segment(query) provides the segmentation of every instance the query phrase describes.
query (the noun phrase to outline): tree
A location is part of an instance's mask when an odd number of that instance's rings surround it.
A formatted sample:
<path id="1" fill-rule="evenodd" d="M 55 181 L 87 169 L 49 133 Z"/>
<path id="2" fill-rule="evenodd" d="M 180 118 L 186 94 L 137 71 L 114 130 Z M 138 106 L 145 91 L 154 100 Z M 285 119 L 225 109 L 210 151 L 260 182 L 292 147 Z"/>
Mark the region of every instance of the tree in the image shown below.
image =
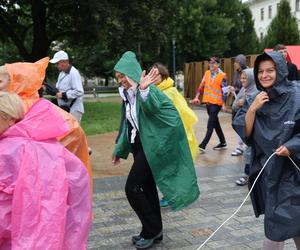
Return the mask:
<path id="1" fill-rule="evenodd" d="M 238 54 L 253 54 L 259 52 L 259 44 L 254 27 L 254 22 L 252 18 L 252 14 L 248 6 L 236 0 L 230 0 L 226 1 L 221 1 L 220 5 L 226 16 L 227 17 L 231 17 L 233 25 L 228 35 L 230 46 L 229 50 L 225 51 L 224 56 L 227 57 L 232 57 Z"/>
<path id="2" fill-rule="evenodd" d="M 298 44 L 300 40 L 299 37 L 299 33 L 296 18 L 291 15 L 291 9 L 288 1 L 286 0 L 282 0 L 279 5 L 277 14 L 272 21 L 268 29 L 267 34 L 263 41 L 264 48 L 265 47 L 273 47 L 277 44 L 286 44 L 290 45 L 294 44 Z"/>
<path id="3" fill-rule="evenodd" d="M 0 32 L 1 36 L 15 45 L 22 58 L 27 61 L 34 61 L 39 59 L 48 55 L 50 44 L 54 41 L 66 38 L 80 40 L 85 39 L 88 41 L 93 39 L 97 33 L 95 27 L 95 20 L 99 17 L 94 7 L 98 1 L 90 0 L 79 0 L 75 1 L 67 0 L 58 1 L 50 0 L 46 1 L 40 0 L 25 0 L 21 1 L 13 0 L 12 1 L 0 0 Z"/>
<path id="4" fill-rule="evenodd" d="M 233 25 L 230 18 L 225 17 L 223 13 L 219 12 L 218 1 L 216 0 L 195 0 L 193 1 L 181 1 L 180 3 L 177 24 L 177 32 L 176 36 L 177 40 L 177 49 L 181 62 L 181 63 L 191 61 L 206 59 L 210 56 L 213 55 L 223 56 L 223 53 L 231 47 L 227 36 Z"/>

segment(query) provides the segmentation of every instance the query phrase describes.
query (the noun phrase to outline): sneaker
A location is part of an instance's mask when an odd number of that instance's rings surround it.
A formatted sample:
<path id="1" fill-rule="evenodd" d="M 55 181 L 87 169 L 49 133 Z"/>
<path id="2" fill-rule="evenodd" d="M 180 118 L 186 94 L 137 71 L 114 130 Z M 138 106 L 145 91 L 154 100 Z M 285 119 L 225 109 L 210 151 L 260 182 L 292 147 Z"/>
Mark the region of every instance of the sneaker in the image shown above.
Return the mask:
<path id="1" fill-rule="evenodd" d="M 135 245 L 137 242 L 143 238 L 141 235 L 134 235 L 136 236 L 132 236 L 132 243 Z M 159 234 L 155 237 L 154 238 L 154 243 L 160 243 L 158 242 L 162 241 L 163 237 L 161 232 L 160 234 Z"/>
<path id="2" fill-rule="evenodd" d="M 242 177 L 238 179 L 235 183 L 239 186 L 243 186 L 248 184 L 248 177 L 246 176 L 244 177 Z"/>
<path id="3" fill-rule="evenodd" d="M 220 143 L 216 146 L 212 148 L 215 150 L 222 150 L 227 149 L 227 144 L 225 143 Z"/>
<path id="4" fill-rule="evenodd" d="M 200 154 L 206 153 L 204 152 L 206 151 L 205 148 L 200 145 L 199 146 Z"/>
<path id="5" fill-rule="evenodd" d="M 160 200 L 160 207 L 168 207 L 169 205 L 168 201 L 163 198 Z"/>
<path id="6" fill-rule="evenodd" d="M 231 156 L 239 156 L 243 154 L 243 150 L 238 148 L 234 150 L 231 154 Z"/>
<path id="7" fill-rule="evenodd" d="M 156 243 L 160 242 L 163 238 L 162 232 L 160 232 L 160 233 L 151 239 L 144 239 L 144 238 L 140 236 L 139 240 L 137 240 L 134 244 L 137 250 L 138 249 L 147 249 L 151 247 L 154 243 Z M 133 238 L 132 239 L 133 241 Z"/>

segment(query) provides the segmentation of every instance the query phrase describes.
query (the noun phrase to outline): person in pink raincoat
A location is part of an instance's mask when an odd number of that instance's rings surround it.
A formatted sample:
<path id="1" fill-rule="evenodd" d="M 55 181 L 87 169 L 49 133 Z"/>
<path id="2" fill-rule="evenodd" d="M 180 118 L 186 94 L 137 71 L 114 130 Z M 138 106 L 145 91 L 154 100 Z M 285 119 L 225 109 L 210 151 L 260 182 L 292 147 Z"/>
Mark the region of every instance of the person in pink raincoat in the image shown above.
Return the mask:
<path id="1" fill-rule="evenodd" d="M 44 249 L 62 250 L 69 249 L 85 249 L 91 224 L 91 208 L 90 179 L 86 169 L 80 160 L 61 145 L 56 138 L 63 135 L 69 131 L 68 126 L 58 112 L 48 101 L 41 99 L 32 106 L 23 119 L 23 104 L 18 95 L 0 91 L 0 217 L 0 250 L 8 250 L 29 249 L 33 250 Z"/>

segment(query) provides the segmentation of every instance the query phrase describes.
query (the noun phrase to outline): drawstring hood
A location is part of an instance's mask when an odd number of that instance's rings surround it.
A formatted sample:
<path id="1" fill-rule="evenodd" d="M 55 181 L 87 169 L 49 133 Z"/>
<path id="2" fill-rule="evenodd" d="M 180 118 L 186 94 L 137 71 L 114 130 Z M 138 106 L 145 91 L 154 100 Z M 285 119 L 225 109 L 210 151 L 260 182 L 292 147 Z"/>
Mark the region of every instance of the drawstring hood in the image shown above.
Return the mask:
<path id="1" fill-rule="evenodd" d="M 254 76 L 257 88 L 260 91 L 266 91 L 268 94 L 270 99 L 276 98 L 278 96 L 286 92 L 286 87 L 289 83 L 288 79 L 287 78 L 288 74 L 288 70 L 287 65 L 284 59 L 280 53 L 273 51 L 271 52 L 267 52 L 262 54 L 257 57 L 254 66 Z M 274 85 L 269 89 L 265 89 L 260 83 L 258 77 L 258 70 L 259 64 L 263 61 L 267 61 L 265 60 L 270 60 L 274 62 L 276 69 L 276 79 Z"/>
<path id="2" fill-rule="evenodd" d="M 121 73 L 128 77 L 138 84 L 140 80 L 142 72 L 141 66 L 137 60 L 135 53 L 131 52 L 132 51 L 129 51 L 125 52 L 117 63 L 114 68 L 114 71 L 120 72 Z"/>

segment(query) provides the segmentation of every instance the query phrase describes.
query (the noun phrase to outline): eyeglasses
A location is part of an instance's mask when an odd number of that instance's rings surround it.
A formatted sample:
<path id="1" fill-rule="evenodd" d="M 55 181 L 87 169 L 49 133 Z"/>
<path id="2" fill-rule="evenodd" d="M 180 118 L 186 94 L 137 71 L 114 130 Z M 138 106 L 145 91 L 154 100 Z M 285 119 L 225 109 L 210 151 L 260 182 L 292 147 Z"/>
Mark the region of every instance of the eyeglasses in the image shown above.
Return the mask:
<path id="1" fill-rule="evenodd" d="M 264 73 L 268 74 L 272 74 L 275 70 L 276 72 L 276 68 L 274 67 L 270 68 L 268 68 L 264 70 L 260 69 L 258 70 L 258 74 L 261 75 Z"/>

